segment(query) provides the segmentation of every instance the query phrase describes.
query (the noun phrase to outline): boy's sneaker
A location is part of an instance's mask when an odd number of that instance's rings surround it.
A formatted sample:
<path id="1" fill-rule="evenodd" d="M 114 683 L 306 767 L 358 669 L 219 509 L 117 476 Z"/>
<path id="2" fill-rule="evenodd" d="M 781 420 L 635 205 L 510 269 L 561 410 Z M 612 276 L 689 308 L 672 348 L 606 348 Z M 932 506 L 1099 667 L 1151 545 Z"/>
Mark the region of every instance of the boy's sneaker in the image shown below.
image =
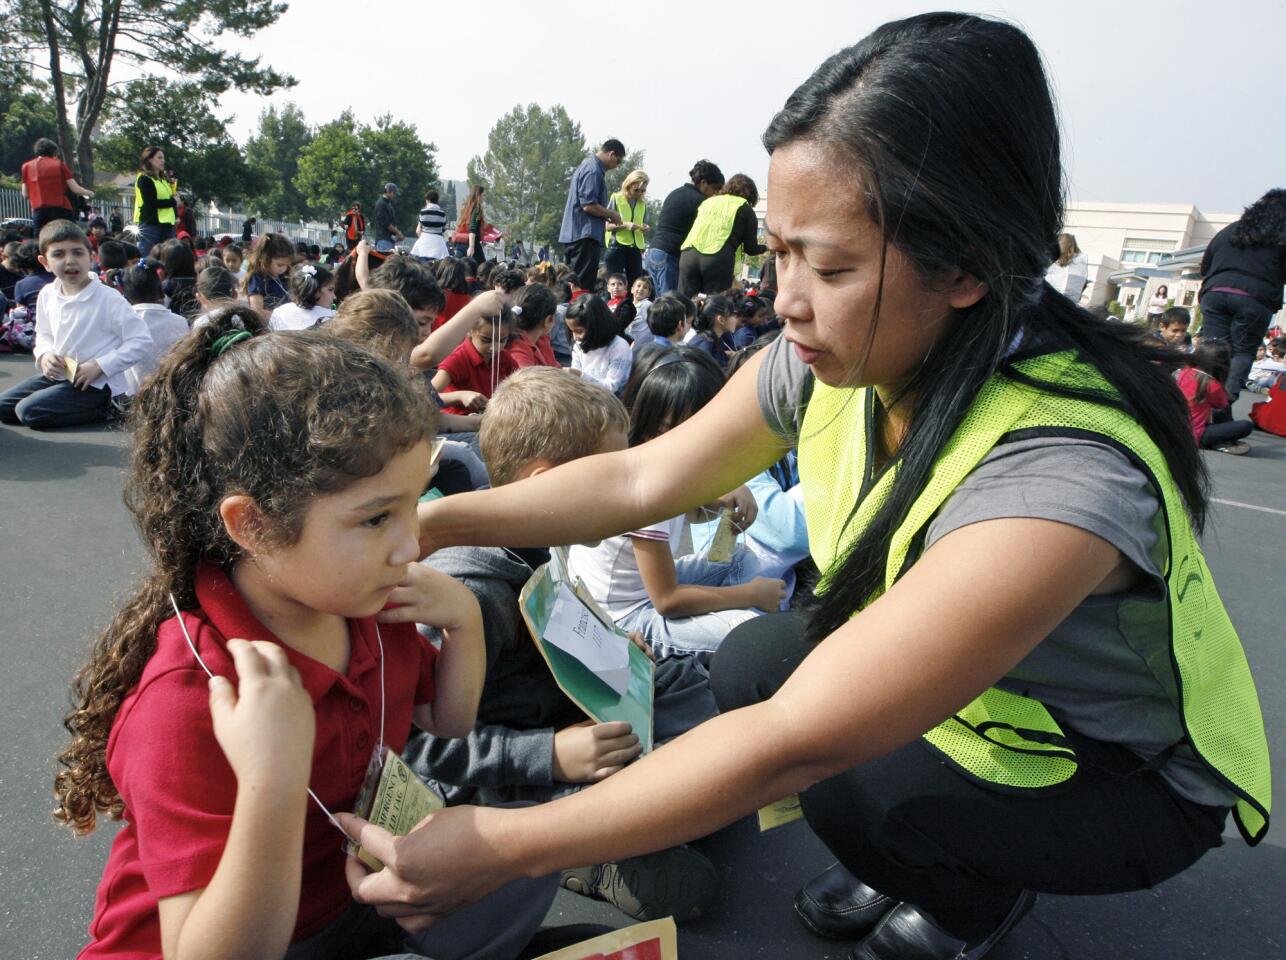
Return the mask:
<path id="1" fill-rule="evenodd" d="M 677 922 L 694 919 L 708 912 L 718 889 L 718 877 L 714 866 L 707 857 L 686 844 L 660 852 L 562 872 L 560 885 L 573 892 L 610 903 L 631 917 L 643 921 L 673 916 Z"/>
<path id="2" fill-rule="evenodd" d="M 1219 445 L 1213 448 L 1218 452 L 1234 455 L 1245 455 L 1249 453 L 1251 449 L 1250 445 L 1241 441 Z"/>

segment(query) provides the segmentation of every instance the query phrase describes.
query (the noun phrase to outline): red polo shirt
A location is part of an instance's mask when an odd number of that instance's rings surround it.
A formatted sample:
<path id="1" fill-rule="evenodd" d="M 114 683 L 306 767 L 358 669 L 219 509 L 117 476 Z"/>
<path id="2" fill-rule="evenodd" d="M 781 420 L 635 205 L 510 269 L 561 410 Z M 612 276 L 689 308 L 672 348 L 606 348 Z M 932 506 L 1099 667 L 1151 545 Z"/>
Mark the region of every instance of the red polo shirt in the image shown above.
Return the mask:
<path id="1" fill-rule="evenodd" d="M 440 392 L 457 391 L 475 391 L 489 398 L 497 385 L 512 373 L 515 368 L 512 357 L 505 351 L 501 351 L 493 378 L 492 362 L 484 358 L 467 336 L 439 365 L 439 370 L 444 370 L 450 375 L 451 385 Z M 442 408 L 445 413 L 469 414 L 470 410 L 458 405 L 449 405 Z"/>
<path id="2" fill-rule="evenodd" d="M 113 724 L 106 751 L 108 770 L 124 802 L 126 825 L 116 836 L 98 889 L 88 945 L 80 958 L 160 958 L 161 946 L 157 899 L 207 887 L 219 863 L 230 828 L 237 780 L 214 737 L 208 704 L 208 678 L 193 655 L 175 618 L 158 627 L 156 648 L 137 686 L 125 697 Z M 375 620 L 350 621 L 351 656 L 344 676 L 283 644 L 317 710 L 311 788 L 332 812 L 351 810 L 380 730 L 380 666 Z M 301 899 L 292 942 L 311 936 L 336 919 L 352 900 L 344 875 L 343 838 L 314 802 L 309 800 L 303 850 Z M 203 567 L 195 585 L 199 609 L 184 613 L 184 620 L 199 653 L 213 672 L 237 680 L 226 637 L 280 642 L 256 619 L 223 571 Z M 385 737 L 389 748 L 401 752 L 409 735 L 413 706 L 434 699 L 434 650 L 410 624 L 380 625 L 386 661 Z"/>
<path id="3" fill-rule="evenodd" d="M 534 343 L 521 332 L 515 332 L 513 339 L 505 349 L 505 353 L 509 358 L 514 369 L 520 369 L 531 366 L 547 366 L 556 368 L 560 366 L 553 352 L 550 338 L 547 334 L 542 336 Z"/>
<path id="4" fill-rule="evenodd" d="M 70 209 L 71 205 L 66 196 L 66 181 L 74 178 L 69 167 L 58 157 L 38 157 L 24 163 L 21 169 L 21 178 L 27 187 L 29 204 L 33 210 L 43 207 L 57 207 Z"/>

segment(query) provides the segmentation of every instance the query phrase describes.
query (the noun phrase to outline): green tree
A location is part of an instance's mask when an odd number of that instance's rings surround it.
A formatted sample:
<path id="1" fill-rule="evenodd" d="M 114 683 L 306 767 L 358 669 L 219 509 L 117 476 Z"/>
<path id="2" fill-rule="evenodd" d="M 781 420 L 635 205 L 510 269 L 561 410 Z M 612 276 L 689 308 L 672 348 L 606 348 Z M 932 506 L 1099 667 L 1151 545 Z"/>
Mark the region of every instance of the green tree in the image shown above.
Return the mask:
<path id="1" fill-rule="evenodd" d="M 181 191 L 205 202 L 215 199 L 234 204 L 264 187 L 227 131 L 226 122 L 214 113 L 215 96 L 196 82 L 173 82 L 157 77 L 148 77 L 126 83 L 112 103 L 98 147 L 101 161 L 113 170 L 128 171 L 136 169 L 142 146 L 154 144 L 163 147 L 168 166 L 176 173 Z"/>
<path id="2" fill-rule="evenodd" d="M 249 58 L 223 49 L 218 41 L 224 34 L 247 38 L 278 20 L 288 5 L 275 0 L 0 0 L 0 22 L 4 22 L 10 43 L 25 60 L 47 63 L 60 144 L 65 158 L 77 169 L 80 181 L 89 187 L 95 180 L 95 133 L 110 98 L 112 74 L 119 63 L 144 71 L 158 67 L 218 95 L 233 87 L 267 95 L 296 81 L 261 64 L 261 57 Z"/>
<path id="3" fill-rule="evenodd" d="M 319 127 L 313 140 L 300 154 L 295 184 L 306 199 L 311 213 L 321 219 L 334 219 L 354 200 L 360 200 L 369 216 L 385 182 L 396 182 L 404 192 L 404 200 L 399 205 L 399 220 L 404 228 L 414 224 L 419 207 L 420 192 L 437 182 L 435 146 L 420 140 L 414 128 L 387 115 L 377 118 L 373 126 L 360 125 L 349 110 L 336 119 Z"/>
<path id="4" fill-rule="evenodd" d="M 572 171 L 587 153 L 581 127 L 569 117 L 564 107 L 556 105 L 546 110 L 535 104 L 519 105 L 498 120 L 489 133 L 487 150 L 482 156 L 473 158 L 467 166 L 470 183 L 484 183 L 487 187 L 485 202 L 488 218 L 510 236 L 521 237 L 529 247 L 556 240 Z"/>
<path id="5" fill-rule="evenodd" d="M 448 181 L 441 196 L 441 204 L 447 223 L 453 223 L 458 215 L 458 203 L 454 181 Z"/>
<path id="6" fill-rule="evenodd" d="M 43 137 L 57 140 L 57 124 L 48 93 L 35 84 L 28 71 L 7 58 L 11 53 L 0 47 L 0 173 L 15 177 L 19 175 L 21 165 L 33 157 L 32 147 L 37 139 Z"/>
<path id="7" fill-rule="evenodd" d="M 308 216 L 308 201 L 296 183 L 300 157 L 312 141 L 314 135 L 300 108 L 294 102 L 288 102 L 279 109 L 273 104 L 260 114 L 258 130 L 245 144 L 246 161 L 264 185 L 263 191 L 249 198 L 249 203 L 257 211 L 268 217 L 286 220 L 297 220 Z"/>

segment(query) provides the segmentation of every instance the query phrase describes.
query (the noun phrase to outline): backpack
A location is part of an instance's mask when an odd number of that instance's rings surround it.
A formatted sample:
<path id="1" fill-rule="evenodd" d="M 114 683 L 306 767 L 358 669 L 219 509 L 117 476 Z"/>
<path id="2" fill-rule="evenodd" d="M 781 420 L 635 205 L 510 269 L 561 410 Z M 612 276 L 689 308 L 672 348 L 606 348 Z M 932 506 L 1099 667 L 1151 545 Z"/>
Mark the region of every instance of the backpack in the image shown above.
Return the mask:
<path id="1" fill-rule="evenodd" d="M 1279 376 L 1268 388 L 1268 401 L 1253 403 L 1249 416 L 1250 420 L 1260 429 L 1278 436 L 1286 437 L 1286 387 L 1282 386 L 1286 378 L 1286 373 Z"/>
<path id="2" fill-rule="evenodd" d="M 24 352 L 29 353 L 33 351 L 35 336 L 35 318 L 24 305 L 18 304 L 0 319 L 0 353 Z"/>

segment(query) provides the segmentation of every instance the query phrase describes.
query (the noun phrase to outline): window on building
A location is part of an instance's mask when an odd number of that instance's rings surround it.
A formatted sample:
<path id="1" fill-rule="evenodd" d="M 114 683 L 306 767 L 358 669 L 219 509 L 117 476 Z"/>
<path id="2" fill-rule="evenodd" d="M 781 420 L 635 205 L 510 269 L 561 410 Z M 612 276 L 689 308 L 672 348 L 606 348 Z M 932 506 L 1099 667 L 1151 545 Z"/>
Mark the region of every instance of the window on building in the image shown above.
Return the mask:
<path id="1" fill-rule="evenodd" d="M 1182 305 L 1186 307 L 1193 307 L 1195 300 L 1195 290 L 1189 288 L 1184 291 Z"/>
<path id="2" fill-rule="evenodd" d="M 1126 295 L 1126 306 L 1133 306 L 1136 301 L 1136 293 L 1130 293 Z"/>
<path id="3" fill-rule="evenodd" d="M 1175 250 L 1175 241 L 1125 237 L 1120 260 L 1124 263 L 1155 264 L 1160 262 L 1164 254 L 1171 253 Z"/>

